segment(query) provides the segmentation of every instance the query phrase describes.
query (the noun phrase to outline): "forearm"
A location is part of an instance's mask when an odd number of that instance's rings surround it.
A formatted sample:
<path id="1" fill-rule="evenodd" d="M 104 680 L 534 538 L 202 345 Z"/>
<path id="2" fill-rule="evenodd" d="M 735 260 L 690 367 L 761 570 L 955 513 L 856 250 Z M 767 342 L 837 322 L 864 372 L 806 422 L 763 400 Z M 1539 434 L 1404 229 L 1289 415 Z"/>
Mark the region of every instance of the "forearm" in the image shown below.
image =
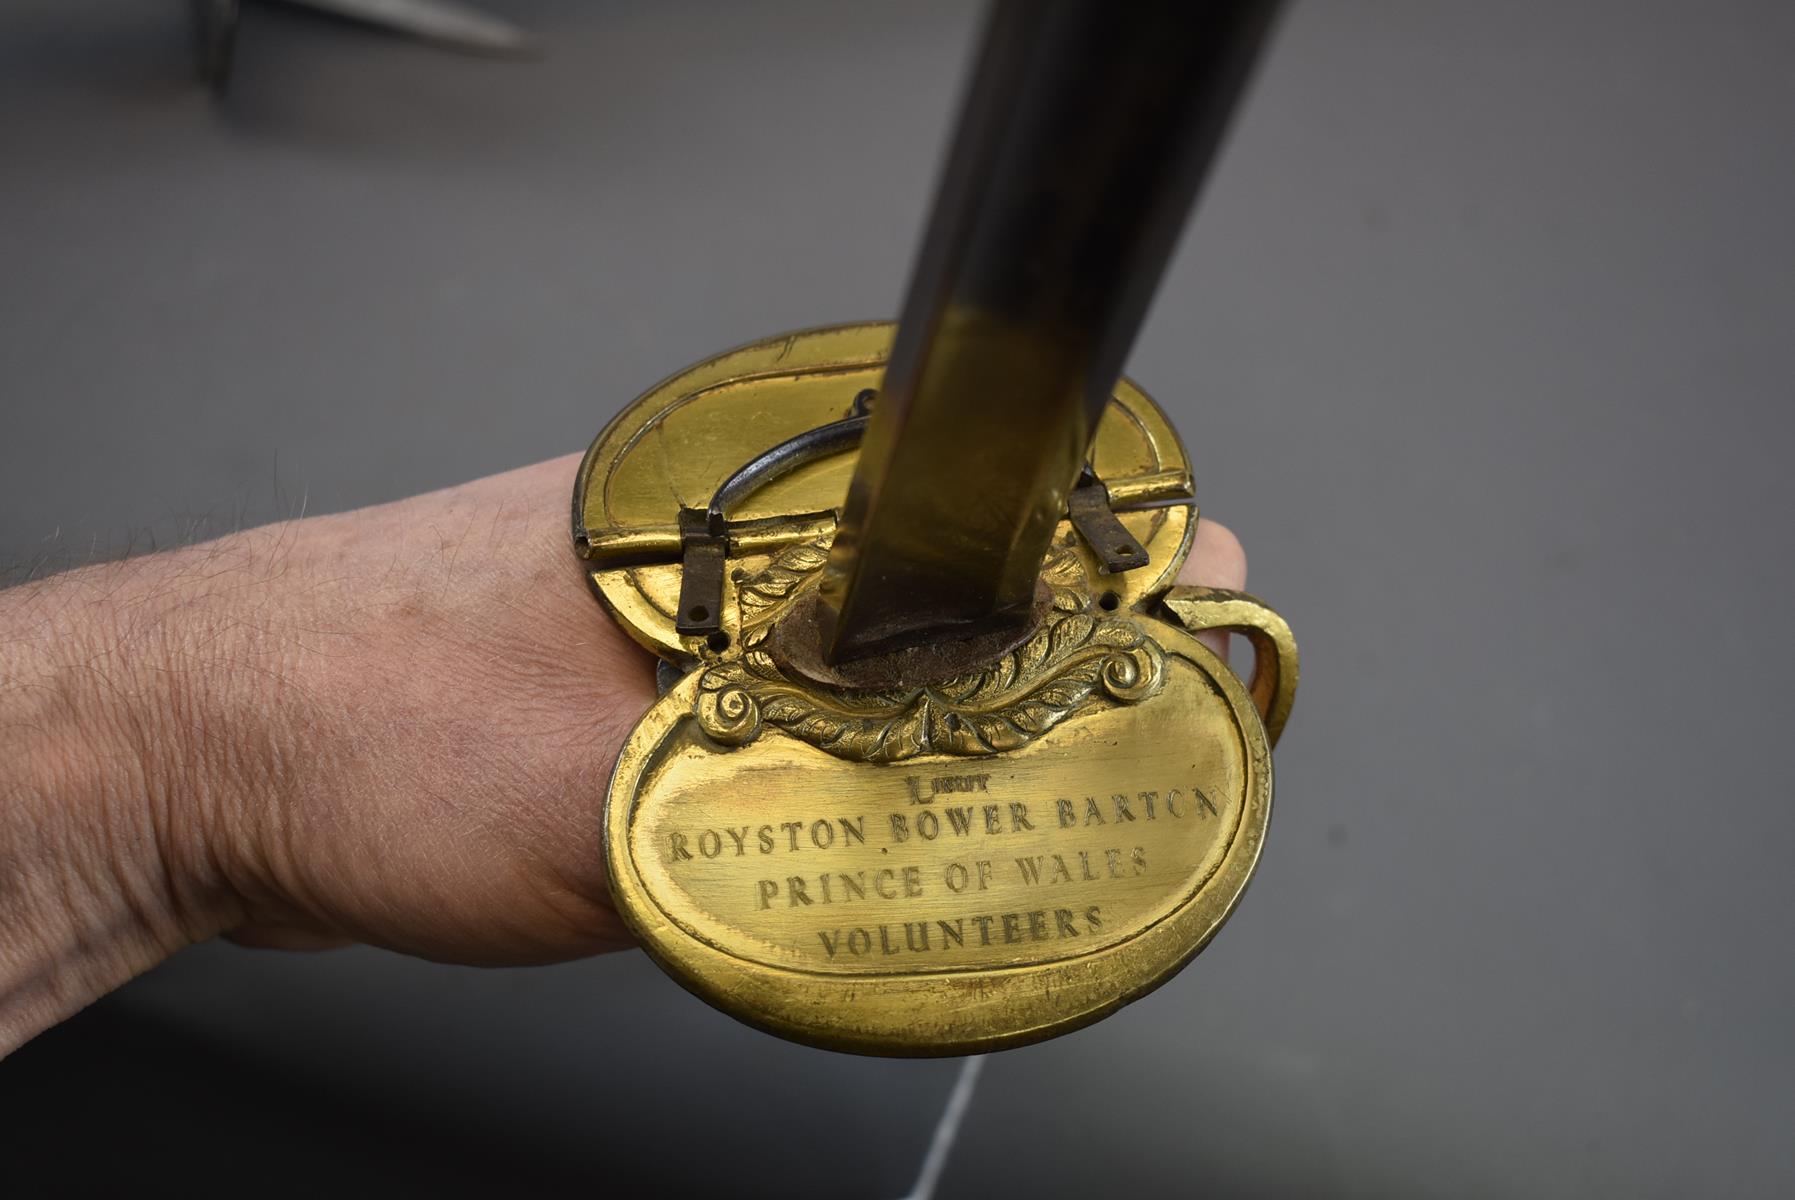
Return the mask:
<path id="1" fill-rule="evenodd" d="M 236 924 L 240 911 L 217 851 L 219 827 L 232 821 L 244 791 L 257 786 L 253 705 L 233 706 L 232 659 L 242 668 L 243 623 L 220 602 L 221 585 L 233 567 L 222 558 L 255 553 L 249 545 L 226 544 L 94 567 L 0 592 L 0 1054 L 185 946 Z"/>
<path id="2" fill-rule="evenodd" d="M 248 944 L 299 949 L 362 941 L 432 958 L 481 963 L 554 961 L 629 944 L 608 897 L 599 832 L 605 783 L 623 736 L 653 698 L 652 666 L 594 603 L 566 546 L 563 509 L 577 460 L 569 457 L 387 505 L 239 533 L 198 547 L 90 568 L 0 592 L 0 1054 L 187 944 L 225 932 Z"/>

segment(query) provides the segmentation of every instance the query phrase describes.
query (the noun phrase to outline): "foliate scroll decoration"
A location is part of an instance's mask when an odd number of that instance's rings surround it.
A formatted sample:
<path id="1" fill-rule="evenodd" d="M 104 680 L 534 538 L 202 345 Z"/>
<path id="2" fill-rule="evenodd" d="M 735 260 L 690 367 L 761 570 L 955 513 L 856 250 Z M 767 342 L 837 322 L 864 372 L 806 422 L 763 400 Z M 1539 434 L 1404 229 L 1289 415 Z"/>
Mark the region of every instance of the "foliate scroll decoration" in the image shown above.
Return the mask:
<path id="1" fill-rule="evenodd" d="M 832 538 L 823 538 L 811 542 L 786 547 L 777 552 L 765 567 L 738 585 L 738 603 L 743 623 L 747 624 L 772 613 L 795 593 L 803 584 L 820 570 L 827 560 Z"/>
<path id="2" fill-rule="evenodd" d="M 772 615 L 824 566 L 830 550 L 833 534 L 810 542 L 784 547 L 776 553 L 764 568 L 739 582 L 737 592 L 742 621 L 746 625 Z M 1043 566 L 1042 576 L 1052 588 L 1077 587 L 1086 583 L 1086 574 L 1077 554 L 1069 543 L 1051 548 Z"/>
<path id="3" fill-rule="evenodd" d="M 839 758 L 889 764 L 925 754 L 984 755 L 1019 748 L 1082 709 L 1105 704 L 1132 704 L 1152 696 L 1164 685 L 1165 653 L 1127 617 L 1093 615 L 1084 593 L 1055 586 L 1053 610 L 1030 638 L 983 670 L 930 686 L 871 691 L 835 689 L 786 676 L 768 651 L 769 624 L 745 632 L 740 657 L 705 668 L 699 679 L 695 714 L 702 731 L 718 742 L 732 746 L 751 742 L 770 724 Z"/>

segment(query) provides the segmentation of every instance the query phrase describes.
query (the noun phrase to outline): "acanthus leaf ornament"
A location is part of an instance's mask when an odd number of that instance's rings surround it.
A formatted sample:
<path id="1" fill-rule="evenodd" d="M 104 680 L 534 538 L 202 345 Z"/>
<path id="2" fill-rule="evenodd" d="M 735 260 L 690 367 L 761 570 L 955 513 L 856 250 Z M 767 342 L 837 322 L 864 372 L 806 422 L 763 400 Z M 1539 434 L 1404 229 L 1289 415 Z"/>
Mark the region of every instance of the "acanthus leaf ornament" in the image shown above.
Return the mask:
<path id="1" fill-rule="evenodd" d="M 1105 703 L 1134 704 L 1153 696 L 1164 683 L 1165 663 L 1163 650 L 1129 618 L 1088 614 L 1083 598 L 1069 589 L 1056 589 L 1051 615 L 1021 644 L 981 670 L 935 684 L 868 692 L 834 688 L 790 676 L 766 649 L 771 627 L 760 624 L 745 635 L 742 656 L 701 669 L 694 712 L 704 733 L 723 745 L 744 746 L 770 725 L 840 758 L 890 764 L 928 753 L 979 757 L 1018 749 L 1084 708 Z"/>

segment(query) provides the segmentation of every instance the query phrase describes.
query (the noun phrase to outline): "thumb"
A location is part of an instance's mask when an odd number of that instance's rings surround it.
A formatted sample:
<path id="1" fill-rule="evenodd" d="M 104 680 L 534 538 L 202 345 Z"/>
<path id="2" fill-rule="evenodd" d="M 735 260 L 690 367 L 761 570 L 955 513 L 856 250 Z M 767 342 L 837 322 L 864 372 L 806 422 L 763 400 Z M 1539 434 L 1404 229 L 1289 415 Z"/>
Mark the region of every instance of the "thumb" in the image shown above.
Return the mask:
<path id="1" fill-rule="evenodd" d="M 1198 523 L 1190 552 L 1178 574 L 1176 582 L 1181 585 L 1217 587 L 1236 591 L 1244 589 L 1247 578 L 1247 557 L 1240 541 L 1228 527 L 1204 517 Z M 1228 657 L 1228 633 L 1212 631 L 1196 634 L 1199 638 L 1226 661 Z"/>

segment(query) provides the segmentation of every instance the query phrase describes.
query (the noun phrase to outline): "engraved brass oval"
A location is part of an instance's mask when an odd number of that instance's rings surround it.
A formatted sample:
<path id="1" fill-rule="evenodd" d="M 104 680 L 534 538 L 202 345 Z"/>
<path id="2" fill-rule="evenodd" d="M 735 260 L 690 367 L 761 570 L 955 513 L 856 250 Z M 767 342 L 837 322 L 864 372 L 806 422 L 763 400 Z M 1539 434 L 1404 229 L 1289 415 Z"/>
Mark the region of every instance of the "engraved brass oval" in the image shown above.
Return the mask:
<path id="1" fill-rule="evenodd" d="M 1163 674 L 1149 700 L 1096 686 L 1076 695 L 1070 712 L 1002 754 L 925 752 L 887 762 L 839 757 L 779 728 L 733 745 L 713 739 L 701 719 L 703 671 L 693 671 L 659 701 L 632 734 L 614 774 L 606 819 L 606 853 L 619 908 L 654 957 L 683 984 L 724 1011 L 788 1037 L 835 1049 L 898 1055 L 962 1054 L 1030 1042 L 1091 1022 L 1156 987 L 1196 954 L 1231 912 L 1256 862 L 1270 810 L 1271 768 L 1264 730 L 1245 687 L 1204 645 L 1168 622 L 1126 617 L 1163 655 Z M 1032 695 L 1062 695 L 1051 671 Z"/>

